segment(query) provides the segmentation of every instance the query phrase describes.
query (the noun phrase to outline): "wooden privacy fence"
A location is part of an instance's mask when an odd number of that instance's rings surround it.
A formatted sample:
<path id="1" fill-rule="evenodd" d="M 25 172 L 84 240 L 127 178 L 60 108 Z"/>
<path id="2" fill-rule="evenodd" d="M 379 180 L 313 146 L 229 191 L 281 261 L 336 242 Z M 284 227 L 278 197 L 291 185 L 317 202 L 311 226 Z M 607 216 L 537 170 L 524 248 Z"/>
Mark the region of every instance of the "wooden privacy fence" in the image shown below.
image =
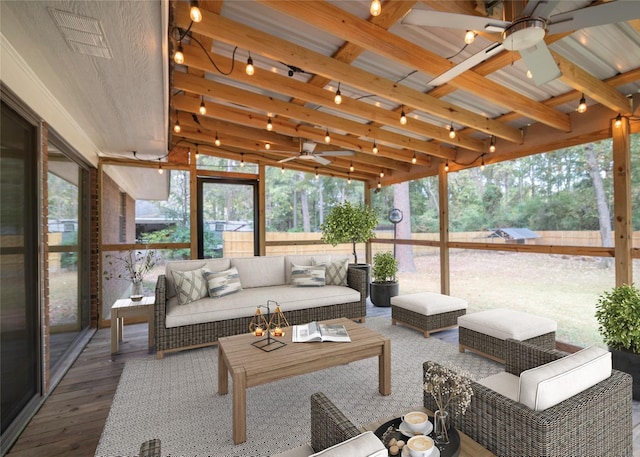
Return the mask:
<path id="1" fill-rule="evenodd" d="M 283 255 L 314 254 L 321 253 L 339 255 L 351 255 L 351 244 L 342 244 L 335 247 L 321 242 L 321 232 L 267 232 L 267 255 Z M 524 244 L 560 246 L 582 246 L 597 247 L 601 246 L 599 231 L 536 231 L 540 238 L 525 240 Z M 223 232 L 223 256 L 230 257 L 253 256 L 253 232 Z M 450 232 L 450 241 L 499 244 L 509 244 L 514 242 L 497 237 L 489 238 L 490 231 L 475 231 L 473 232 Z M 437 247 L 413 245 L 414 255 L 435 255 L 438 251 Z M 415 240 L 438 242 L 439 234 L 435 233 L 413 233 L 410 239 Z M 372 252 L 393 250 L 392 245 L 374 242 L 372 244 Z M 377 239 L 393 239 L 393 231 L 384 230 L 376 232 Z M 633 235 L 633 246 L 640 247 L 640 231 L 635 231 Z M 357 244 L 357 251 L 359 259 L 364 259 L 364 244 Z M 616 234 L 612 234 L 611 246 L 613 244 L 613 238 Z"/>

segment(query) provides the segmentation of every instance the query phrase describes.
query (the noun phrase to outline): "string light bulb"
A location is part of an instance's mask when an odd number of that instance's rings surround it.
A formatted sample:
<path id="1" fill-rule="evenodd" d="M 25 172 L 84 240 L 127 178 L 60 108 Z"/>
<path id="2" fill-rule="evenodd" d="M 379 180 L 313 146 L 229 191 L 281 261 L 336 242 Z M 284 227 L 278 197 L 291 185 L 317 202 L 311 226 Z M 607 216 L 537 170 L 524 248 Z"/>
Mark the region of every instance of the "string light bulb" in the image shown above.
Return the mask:
<path id="1" fill-rule="evenodd" d="M 190 4 L 191 4 L 190 13 L 190 17 L 192 21 L 198 23 L 202 21 L 202 14 L 198 6 L 198 2 L 196 1 L 191 1 Z"/>
<path id="2" fill-rule="evenodd" d="M 219 147 L 221 145 L 221 141 L 218 136 L 217 131 L 216 134 L 214 142 L 215 146 Z"/>
<path id="3" fill-rule="evenodd" d="M 382 171 L 381 169 L 380 173 L 380 177 L 383 178 L 385 174 L 383 169 Z"/>
<path id="4" fill-rule="evenodd" d="M 407 122 L 406 114 L 405 113 L 404 108 L 402 108 L 400 118 L 400 123 L 403 125 L 405 125 Z"/>
<path id="5" fill-rule="evenodd" d="M 250 76 L 254 75 L 255 71 L 255 67 L 254 67 L 252 58 L 249 52 L 249 58 L 248 56 L 247 63 L 245 69 L 246 74 Z"/>
<path id="6" fill-rule="evenodd" d="M 354 172 L 354 167 L 352 161 L 350 164 L 350 172 Z"/>
<path id="7" fill-rule="evenodd" d="M 449 128 L 449 137 L 450 139 L 454 139 L 456 137 L 456 133 L 454 129 L 453 124 L 451 124 Z"/>
<path id="8" fill-rule="evenodd" d="M 350 184 L 351 184 L 351 177 L 349 172 L 348 174 L 348 178 L 347 183 Z"/>
<path id="9" fill-rule="evenodd" d="M 271 146 L 270 143 L 265 143 L 265 148 L 266 150 L 270 150 Z"/>
<path id="10" fill-rule="evenodd" d="M 446 173 L 447 171 L 448 173 L 449 169 L 448 159 L 445 164 L 445 165 L 444 169 Z"/>
<path id="11" fill-rule="evenodd" d="M 620 128 L 622 124 L 622 118 L 620 113 L 619 112 L 615 119 L 615 123 L 614 124 L 616 128 Z"/>
<path id="12" fill-rule="evenodd" d="M 268 117 L 267 125 L 266 128 L 268 131 L 272 131 L 273 127 L 272 121 L 271 117 Z"/>
<path id="13" fill-rule="evenodd" d="M 381 4 L 380 0 L 372 0 L 370 6 L 370 14 L 375 17 L 379 16 L 381 13 Z"/>
<path id="14" fill-rule="evenodd" d="M 180 41 L 178 45 L 177 49 L 174 55 L 174 62 L 177 64 L 182 64 L 184 63 L 184 59 L 183 48 Z"/>
<path id="15" fill-rule="evenodd" d="M 201 115 L 205 115 L 207 111 L 204 103 L 204 99 L 202 96 L 201 103 L 199 108 L 199 112 Z"/>
<path id="16" fill-rule="evenodd" d="M 324 139 L 327 144 L 331 142 L 331 139 L 330 134 L 327 128 L 325 135 L 325 137 Z"/>
<path id="17" fill-rule="evenodd" d="M 464 42 L 468 45 L 472 44 L 474 42 L 476 34 L 471 30 L 467 30 L 464 37 Z"/>
<path id="18" fill-rule="evenodd" d="M 480 170 L 483 171 L 484 171 L 485 167 L 484 155 L 483 153 L 481 160 Z"/>
<path id="19" fill-rule="evenodd" d="M 281 168 L 281 173 L 282 175 L 285 171 L 284 165 L 282 165 Z"/>
<path id="20" fill-rule="evenodd" d="M 533 77 L 532 71 L 528 70 L 527 69 L 526 76 L 528 79 L 532 79 Z"/>
<path id="21" fill-rule="evenodd" d="M 243 155 L 245 154 L 241 153 L 241 159 L 240 166 L 241 168 L 244 167 L 245 164 Z"/>
<path id="22" fill-rule="evenodd" d="M 411 160 L 412 164 L 416 164 L 417 163 L 417 159 L 415 151 L 414 152 L 413 156 Z"/>
<path id="23" fill-rule="evenodd" d="M 334 98 L 334 103 L 338 105 L 342 103 L 342 98 L 340 88 L 340 83 L 339 81 L 337 90 Z"/>
<path id="24" fill-rule="evenodd" d="M 579 113 L 583 113 L 587 111 L 587 108 L 586 101 L 583 93 L 582 96 L 579 102 L 579 104 L 577 108 L 577 112 Z"/>
<path id="25" fill-rule="evenodd" d="M 489 151 L 490 153 L 494 153 L 496 150 L 496 137 L 492 135 L 491 138 L 490 142 Z"/>
<path id="26" fill-rule="evenodd" d="M 375 140 L 374 139 L 373 146 L 372 150 L 373 154 L 377 154 L 379 151 Z"/>
<path id="27" fill-rule="evenodd" d="M 175 133 L 179 133 L 181 132 L 181 128 L 178 117 L 178 112 L 176 109 L 176 121 L 174 125 L 173 130 Z"/>
<path id="28" fill-rule="evenodd" d="M 195 157 L 197 161 L 199 158 L 199 153 L 198 144 L 195 145 L 196 148 Z"/>
<path id="29" fill-rule="evenodd" d="M 380 179 L 378 179 L 377 188 L 380 189 L 381 187 L 381 183 Z"/>
<path id="30" fill-rule="evenodd" d="M 163 171 L 161 164 L 161 159 L 158 159 L 159 164 L 158 171 L 158 172 L 161 176 L 164 172 L 164 169 Z"/>
<path id="31" fill-rule="evenodd" d="M 316 166 L 315 168 L 315 179 L 318 180 L 319 178 L 318 168 Z"/>

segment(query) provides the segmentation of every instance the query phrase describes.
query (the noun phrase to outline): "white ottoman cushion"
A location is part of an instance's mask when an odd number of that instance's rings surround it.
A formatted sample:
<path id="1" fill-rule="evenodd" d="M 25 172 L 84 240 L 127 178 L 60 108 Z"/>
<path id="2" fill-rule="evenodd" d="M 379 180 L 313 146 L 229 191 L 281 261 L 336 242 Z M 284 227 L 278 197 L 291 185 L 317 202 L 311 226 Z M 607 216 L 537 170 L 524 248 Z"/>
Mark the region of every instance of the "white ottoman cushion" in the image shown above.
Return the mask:
<path id="1" fill-rule="evenodd" d="M 311 457 L 388 457 L 388 451 L 380 439 L 371 431 L 368 431 L 314 454 Z"/>
<path id="2" fill-rule="evenodd" d="M 575 395 L 607 378 L 611 375 L 612 365 L 610 352 L 595 346 L 591 346 L 575 353 L 549 363 L 522 372 L 520 376 L 519 391 L 519 402 L 537 411 L 542 411 L 559 403 Z"/>
<path id="3" fill-rule="evenodd" d="M 552 332 L 557 331 L 557 323 L 550 319 L 518 311 L 506 309 L 494 309 L 468 314 L 458 317 L 458 326 L 503 340 L 511 338 L 522 341 Z"/>
<path id="4" fill-rule="evenodd" d="M 463 309 L 467 309 L 468 303 L 462 299 L 441 294 L 428 292 L 409 294 L 396 296 L 391 298 L 391 304 L 395 306 L 427 316 L 440 314 L 448 312 L 457 311 Z"/>

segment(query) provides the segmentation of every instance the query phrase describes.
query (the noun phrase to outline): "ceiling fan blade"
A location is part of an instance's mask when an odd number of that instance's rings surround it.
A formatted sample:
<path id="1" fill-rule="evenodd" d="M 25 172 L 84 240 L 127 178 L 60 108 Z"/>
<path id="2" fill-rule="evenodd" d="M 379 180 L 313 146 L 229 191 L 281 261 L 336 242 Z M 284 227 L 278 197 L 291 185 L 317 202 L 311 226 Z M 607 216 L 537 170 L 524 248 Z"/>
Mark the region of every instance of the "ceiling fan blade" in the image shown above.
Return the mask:
<path id="1" fill-rule="evenodd" d="M 331 161 L 324 158 L 318 155 L 314 155 L 312 156 L 311 156 L 315 161 L 323 165 L 327 165 L 331 163 Z"/>
<path id="2" fill-rule="evenodd" d="M 491 45 L 443 73 L 442 73 L 427 83 L 428 86 L 436 87 L 446 83 L 457 76 L 481 63 L 488 58 L 500 52 L 505 48 L 501 43 L 492 43 Z"/>
<path id="3" fill-rule="evenodd" d="M 640 18 L 640 2 L 636 1 L 627 1 L 617 0 L 571 11 L 554 15 L 549 18 L 549 24 L 548 28 L 550 33 L 561 33 L 601 25 L 618 23 Z"/>
<path id="4" fill-rule="evenodd" d="M 412 8 L 404 17 L 401 22 L 403 25 L 412 25 L 423 26 L 452 28 L 464 30 L 489 31 L 502 31 L 511 23 L 489 17 L 467 15 Z"/>
<path id="5" fill-rule="evenodd" d="M 521 17 L 527 17 L 542 18 L 547 19 L 551 13 L 559 3 L 559 0 L 529 0 L 526 6 L 522 12 Z"/>
<path id="6" fill-rule="evenodd" d="M 301 143 L 301 152 L 312 153 L 315 149 L 317 145 L 317 143 L 310 141 L 305 141 Z"/>
<path id="7" fill-rule="evenodd" d="M 532 47 L 520 50 L 521 56 L 527 67 L 532 74 L 535 84 L 539 86 L 549 82 L 561 76 L 562 74 L 552 55 L 544 42 L 542 42 Z"/>
<path id="8" fill-rule="evenodd" d="M 315 154 L 315 156 L 353 156 L 354 152 L 350 150 L 337 150 L 333 151 L 325 151 L 318 154 Z"/>
<path id="9" fill-rule="evenodd" d="M 294 160 L 299 157 L 297 156 L 294 156 L 279 160 L 277 163 L 284 163 L 293 160 Z"/>

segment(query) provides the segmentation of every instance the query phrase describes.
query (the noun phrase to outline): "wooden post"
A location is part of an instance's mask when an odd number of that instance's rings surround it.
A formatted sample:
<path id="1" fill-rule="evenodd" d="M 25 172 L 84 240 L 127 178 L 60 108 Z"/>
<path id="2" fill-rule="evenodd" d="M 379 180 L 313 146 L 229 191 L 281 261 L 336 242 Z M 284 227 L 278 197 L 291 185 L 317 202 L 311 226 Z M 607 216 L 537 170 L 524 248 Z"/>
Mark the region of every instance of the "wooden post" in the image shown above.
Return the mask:
<path id="1" fill-rule="evenodd" d="M 364 189 L 364 205 L 370 207 L 371 205 L 371 193 L 372 189 L 368 181 L 363 183 Z M 372 251 L 371 242 L 369 241 L 365 243 L 365 263 L 372 264 Z"/>
<path id="2" fill-rule="evenodd" d="M 614 223 L 615 239 L 614 243 L 615 259 L 615 285 L 619 286 L 633 283 L 632 268 L 632 228 L 631 205 L 631 173 L 630 156 L 631 152 L 629 131 L 630 131 L 629 121 L 628 117 L 622 117 L 620 126 L 616 127 L 616 120 L 611 121 L 614 173 L 613 179 L 614 195 Z"/>
<path id="3" fill-rule="evenodd" d="M 439 197 L 440 247 L 440 263 L 441 285 L 441 293 L 450 295 L 450 266 L 448 246 L 448 173 L 445 169 L 445 164 L 441 164 L 439 168 Z"/>
<path id="4" fill-rule="evenodd" d="M 260 256 L 266 256 L 266 189 L 265 185 L 266 177 L 266 169 L 265 165 L 261 163 L 259 166 L 258 189 L 258 197 L 257 208 L 253 209 L 258 212 L 258 252 Z"/>
<path id="5" fill-rule="evenodd" d="M 197 192 L 197 161 L 195 157 L 195 152 L 189 152 L 189 162 L 190 168 L 189 172 L 190 180 L 190 245 L 191 259 L 198 259 L 198 244 L 197 203 L 198 199 Z"/>

